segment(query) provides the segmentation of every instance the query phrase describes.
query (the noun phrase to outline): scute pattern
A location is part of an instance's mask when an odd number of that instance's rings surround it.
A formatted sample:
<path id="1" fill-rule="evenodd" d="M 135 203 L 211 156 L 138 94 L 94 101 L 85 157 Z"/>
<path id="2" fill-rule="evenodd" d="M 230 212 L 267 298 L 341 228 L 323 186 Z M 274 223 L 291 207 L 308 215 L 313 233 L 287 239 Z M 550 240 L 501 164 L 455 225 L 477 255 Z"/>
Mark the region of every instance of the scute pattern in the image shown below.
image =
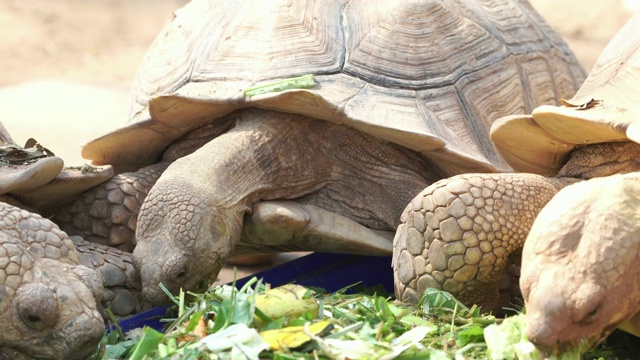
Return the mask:
<path id="1" fill-rule="evenodd" d="M 490 54 L 500 53 L 504 57 L 508 56 L 506 49 L 472 20 L 450 11 L 447 5 L 441 2 L 426 1 L 411 2 L 402 1 L 393 3 L 385 2 L 377 5 L 387 9 L 374 13 L 380 17 L 373 16 L 365 7 L 372 6 L 366 2 L 355 3 L 347 10 L 345 31 L 348 35 L 348 56 L 343 72 L 381 86 L 416 90 L 450 85 L 464 73 L 472 72 L 484 62 L 484 57 Z M 475 54 L 477 58 L 471 58 L 468 54 Z"/>
<path id="2" fill-rule="evenodd" d="M 447 175 L 469 172 L 510 171 L 488 139 L 488 128 L 497 118 L 514 113 L 531 111 L 535 106 L 571 96 L 584 78 L 584 72 L 567 46 L 525 1 L 497 0 L 480 2 L 427 0 L 407 2 L 403 0 L 351 1 L 290 1 L 247 2 L 196 0 L 177 12 L 174 20 L 168 23 L 143 63 L 136 80 L 137 103 L 129 126 L 95 140 L 83 148 L 83 156 L 99 164 L 143 166 L 151 163 L 167 146 L 185 133 L 243 107 L 256 107 L 300 114 L 323 120 L 345 124 L 369 134 L 414 150 L 442 165 Z M 314 74 L 318 86 L 247 97 L 242 92 L 246 88 L 308 73 Z M 538 80 L 557 79 L 541 87 Z M 157 76 L 159 69 L 168 70 L 165 77 Z"/>

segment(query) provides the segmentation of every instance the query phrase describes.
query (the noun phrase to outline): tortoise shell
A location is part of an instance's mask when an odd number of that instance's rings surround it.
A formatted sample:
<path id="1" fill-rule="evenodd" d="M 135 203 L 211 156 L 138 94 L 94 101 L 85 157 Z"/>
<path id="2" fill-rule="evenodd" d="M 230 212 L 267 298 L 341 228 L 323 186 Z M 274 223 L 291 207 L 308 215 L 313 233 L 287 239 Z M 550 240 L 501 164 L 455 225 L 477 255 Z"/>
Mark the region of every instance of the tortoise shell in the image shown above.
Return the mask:
<path id="1" fill-rule="evenodd" d="M 494 124 L 491 130 L 491 136 L 505 159 L 516 170 L 550 176 L 555 175 L 565 163 L 566 155 L 578 145 L 620 141 L 632 141 L 640 143 L 640 71 L 640 37 L 637 32 L 640 27 L 640 14 L 635 14 L 614 37 L 603 50 L 590 74 L 573 98 L 558 106 L 544 105 L 535 109 L 530 117 L 517 115 L 501 119 Z"/>
<path id="2" fill-rule="evenodd" d="M 147 53 L 134 83 L 134 102 L 129 124 L 86 145 L 81 153 L 96 164 L 112 164 L 117 167 L 131 169 L 155 162 L 165 147 L 187 132 L 237 109 L 255 107 L 302 114 L 319 119 L 348 125 L 367 133 L 414 150 L 432 159 L 449 175 L 465 172 L 510 171 L 489 138 L 489 129 L 494 120 L 512 113 L 527 113 L 540 104 L 554 104 L 558 98 L 572 96 L 585 77 L 584 72 L 570 49 L 526 1 L 508 0 L 474 1 L 326 1 L 263 1 L 195 0 L 174 13 Z M 243 93 L 246 88 L 313 73 L 317 85 L 248 97 Z"/>

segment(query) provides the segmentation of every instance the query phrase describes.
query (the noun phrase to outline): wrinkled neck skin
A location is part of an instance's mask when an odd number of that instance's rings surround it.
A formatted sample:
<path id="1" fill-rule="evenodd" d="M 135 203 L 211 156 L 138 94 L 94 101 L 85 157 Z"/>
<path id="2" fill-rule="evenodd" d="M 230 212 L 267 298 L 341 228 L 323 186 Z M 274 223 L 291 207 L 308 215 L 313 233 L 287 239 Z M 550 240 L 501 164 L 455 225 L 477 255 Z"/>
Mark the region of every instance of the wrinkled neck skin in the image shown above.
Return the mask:
<path id="1" fill-rule="evenodd" d="M 141 209 L 136 237 L 138 242 L 134 251 L 134 262 L 140 271 L 145 300 L 159 305 L 167 300 L 157 285 L 161 282 L 174 294 L 181 288 L 192 291 L 203 290 L 212 283 L 240 239 L 244 216 L 258 200 L 294 199 L 315 193 L 306 201 L 330 207 L 329 211 L 341 212 L 346 216 L 366 214 L 365 225 L 391 228 L 396 225 L 401 211 L 412 197 L 434 179 L 425 179 L 433 170 L 424 164 L 425 160 L 416 155 L 412 158 L 399 146 L 375 140 L 345 126 L 332 124 L 298 115 L 279 113 L 265 110 L 249 109 L 227 115 L 235 117 L 235 126 L 190 155 L 177 160 L 164 172 L 148 195 Z M 349 207 L 354 196 L 353 188 L 371 197 L 360 200 L 367 206 L 356 205 Z M 405 172 L 386 174 L 387 168 L 400 169 Z M 389 183 L 381 183 L 380 178 L 388 178 Z M 377 184 L 381 189 L 366 189 Z M 384 165 L 401 161 L 395 166 Z"/>
<path id="2" fill-rule="evenodd" d="M 640 171 L 640 144 L 630 141 L 621 141 L 619 142 L 613 142 L 578 145 L 568 154 L 565 164 L 562 169 L 558 172 L 557 177 L 567 177 L 583 179 L 589 179 L 633 172 Z"/>

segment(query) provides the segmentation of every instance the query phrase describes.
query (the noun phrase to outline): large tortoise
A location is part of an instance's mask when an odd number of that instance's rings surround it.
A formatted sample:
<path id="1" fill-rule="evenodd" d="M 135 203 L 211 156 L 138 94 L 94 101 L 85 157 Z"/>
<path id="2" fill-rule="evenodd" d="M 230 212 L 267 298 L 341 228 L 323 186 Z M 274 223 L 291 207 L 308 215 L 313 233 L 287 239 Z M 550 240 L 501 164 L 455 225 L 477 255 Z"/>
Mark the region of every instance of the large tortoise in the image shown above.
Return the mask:
<path id="1" fill-rule="evenodd" d="M 118 171 L 138 169 L 155 177 L 140 184 L 138 173 L 124 173 L 78 202 L 58 218 L 70 232 L 75 225 L 85 237 L 124 247 L 136 228 L 135 266 L 139 269 L 147 301 L 158 304 L 168 300 L 157 284 L 161 282 L 171 291 L 200 289 L 213 281 L 225 260 L 233 253 L 301 250 L 391 254 L 393 233 L 403 208 L 420 190 L 439 179 L 465 172 L 510 171 L 488 138 L 492 121 L 511 113 L 528 112 L 536 106 L 572 95 L 585 76 L 572 52 L 526 1 L 340 1 L 286 1 L 254 2 L 196 0 L 176 12 L 148 51 L 134 86 L 135 101 L 130 124 L 85 145 L 82 155 L 97 164 L 112 164 Z M 244 95 L 244 89 L 313 73 L 316 86 L 249 96 Z"/>
<path id="2" fill-rule="evenodd" d="M 493 123 L 491 135 L 501 153 L 515 170 L 533 173 L 513 174 L 466 174 L 436 183 L 415 198 L 404 214 L 395 239 L 396 294 L 400 299 L 411 300 L 426 287 L 439 287 L 450 291 L 468 303 L 479 303 L 493 309 L 497 303 L 500 274 L 505 271 L 510 258 L 524 245 L 520 283 L 526 306 L 529 339 L 544 349 L 556 353 L 583 343 L 592 344 L 601 340 L 623 321 L 633 319 L 624 328 L 640 334 L 637 315 L 640 308 L 638 221 L 638 174 L 616 175 L 640 170 L 639 96 L 640 92 L 640 15 L 635 15 L 604 49 L 592 71 L 574 97 L 560 106 L 540 106 L 529 116 L 510 116 Z"/>

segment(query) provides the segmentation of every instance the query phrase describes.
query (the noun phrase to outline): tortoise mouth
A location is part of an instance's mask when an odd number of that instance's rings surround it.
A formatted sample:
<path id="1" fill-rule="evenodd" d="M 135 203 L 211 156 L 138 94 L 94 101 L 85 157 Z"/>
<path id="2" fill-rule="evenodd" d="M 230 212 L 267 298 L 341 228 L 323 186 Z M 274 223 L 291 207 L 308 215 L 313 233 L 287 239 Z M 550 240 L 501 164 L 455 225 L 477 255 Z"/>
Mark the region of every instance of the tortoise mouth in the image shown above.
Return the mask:
<path id="1" fill-rule="evenodd" d="M 590 350 L 603 341 L 616 329 L 617 325 L 609 325 L 600 332 L 586 337 L 572 337 L 572 332 L 566 332 L 564 338 L 561 336 L 555 338 L 555 341 L 549 341 L 549 339 L 536 339 L 535 336 L 528 336 L 530 341 L 535 344 L 536 347 L 549 356 L 556 356 L 577 349 L 581 352 L 584 352 Z"/>
<path id="2" fill-rule="evenodd" d="M 171 303 L 169 296 L 162 291 L 160 287 L 156 288 L 151 288 L 147 287 L 142 290 L 142 300 L 144 305 L 148 304 L 152 306 L 160 306 L 167 305 Z"/>

